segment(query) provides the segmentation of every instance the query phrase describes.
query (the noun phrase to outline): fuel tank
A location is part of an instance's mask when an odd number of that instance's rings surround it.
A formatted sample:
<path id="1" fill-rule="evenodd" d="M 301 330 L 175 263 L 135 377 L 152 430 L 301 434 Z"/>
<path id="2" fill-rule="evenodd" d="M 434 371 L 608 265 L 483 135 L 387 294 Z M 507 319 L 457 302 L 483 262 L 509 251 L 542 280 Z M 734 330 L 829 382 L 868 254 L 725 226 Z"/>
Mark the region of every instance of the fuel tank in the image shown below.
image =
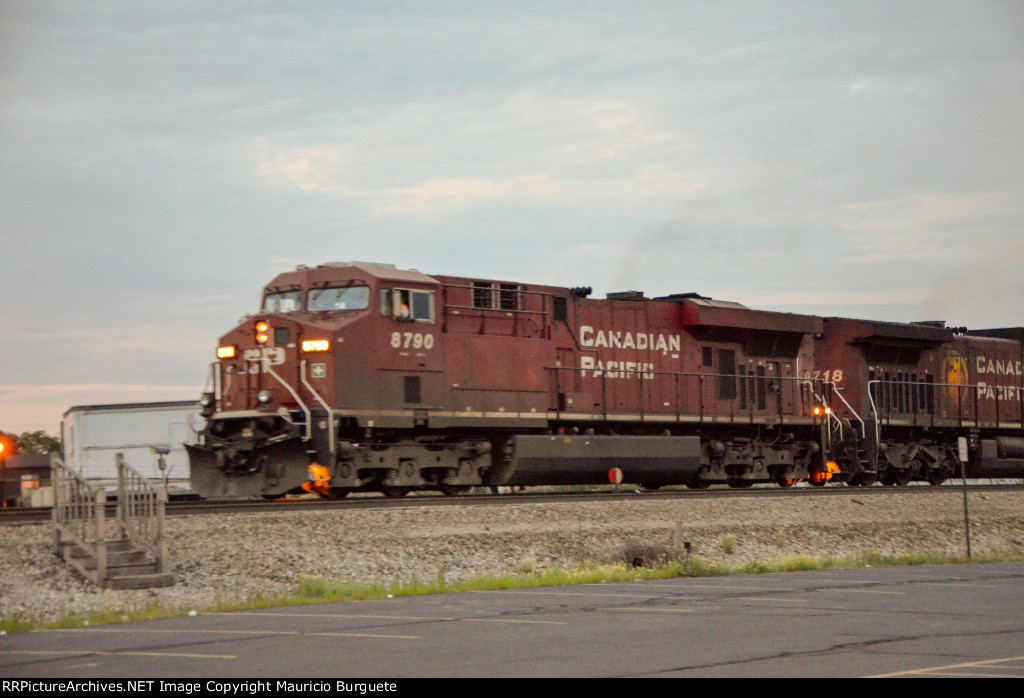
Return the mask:
<path id="1" fill-rule="evenodd" d="M 998 437 L 994 439 L 983 439 L 977 452 L 968 464 L 967 477 L 990 478 L 1019 478 L 1024 471 L 1024 439 L 1017 437 Z"/>
<path id="2" fill-rule="evenodd" d="M 625 483 L 682 484 L 692 480 L 701 467 L 701 450 L 699 437 L 660 436 L 528 435 L 514 437 L 511 470 L 505 476 L 504 484 L 517 485 L 552 484 L 608 484 L 610 470 L 617 467 L 622 471 Z"/>

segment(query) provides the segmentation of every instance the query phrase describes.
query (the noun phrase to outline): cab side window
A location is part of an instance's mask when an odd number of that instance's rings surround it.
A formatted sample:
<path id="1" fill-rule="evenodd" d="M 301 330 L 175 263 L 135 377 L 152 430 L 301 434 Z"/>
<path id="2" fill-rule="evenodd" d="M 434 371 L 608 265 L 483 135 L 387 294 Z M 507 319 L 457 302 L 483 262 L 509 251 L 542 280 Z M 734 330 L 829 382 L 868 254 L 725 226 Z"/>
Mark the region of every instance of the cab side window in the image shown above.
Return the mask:
<path id="1" fill-rule="evenodd" d="M 421 322 L 435 323 L 435 293 L 431 291 L 424 291 L 413 289 L 396 289 L 383 289 L 380 293 L 380 309 L 382 315 L 387 315 L 398 321 Z"/>

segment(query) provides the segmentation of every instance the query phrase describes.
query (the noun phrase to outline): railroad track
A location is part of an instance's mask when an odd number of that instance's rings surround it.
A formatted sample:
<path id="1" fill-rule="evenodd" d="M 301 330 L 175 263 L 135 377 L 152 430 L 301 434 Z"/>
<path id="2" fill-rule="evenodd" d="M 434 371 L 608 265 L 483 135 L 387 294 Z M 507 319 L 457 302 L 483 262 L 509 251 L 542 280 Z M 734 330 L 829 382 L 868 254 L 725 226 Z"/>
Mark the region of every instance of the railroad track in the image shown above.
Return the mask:
<path id="1" fill-rule="evenodd" d="M 713 487 L 705 490 L 671 489 L 648 491 L 625 486 L 618 491 L 610 489 L 571 492 L 557 491 L 540 491 L 503 494 L 468 494 L 452 497 L 431 493 L 413 494 L 405 498 L 391 499 L 374 494 L 354 495 L 344 499 L 332 500 L 313 498 L 280 499 L 271 501 L 254 499 L 190 501 L 173 501 L 167 504 L 167 516 L 203 516 L 239 513 L 263 513 L 343 509 L 341 510 L 449 506 L 498 506 L 515 504 L 628 500 L 707 499 L 737 497 L 794 497 L 875 496 L 893 493 L 922 495 L 940 490 L 962 489 L 960 484 L 951 484 L 938 488 L 926 485 L 895 488 L 879 486 L 865 488 L 843 486 L 779 488 L 775 486 L 756 487 L 748 489 Z M 52 510 L 48 507 L 0 509 L 0 525 L 46 522 L 52 518 Z M 968 484 L 967 489 L 973 492 L 1019 491 L 1024 485 Z M 108 504 L 108 514 L 114 516 L 117 504 Z"/>

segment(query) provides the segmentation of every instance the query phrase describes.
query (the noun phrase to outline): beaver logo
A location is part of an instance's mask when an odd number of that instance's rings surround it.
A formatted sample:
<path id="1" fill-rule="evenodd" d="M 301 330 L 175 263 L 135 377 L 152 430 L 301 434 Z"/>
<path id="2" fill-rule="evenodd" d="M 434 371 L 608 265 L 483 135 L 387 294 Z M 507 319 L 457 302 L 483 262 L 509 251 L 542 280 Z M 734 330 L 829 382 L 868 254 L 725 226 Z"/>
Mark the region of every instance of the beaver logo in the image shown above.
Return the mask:
<path id="1" fill-rule="evenodd" d="M 968 372 L 967 363 L 964 357 L 955 351 L 946 357 L 945 362 L 945 369 L 947 389 L 952 400 L 958 400 L 960 395 L 963 391 L 957 387 L 968 385 Z"/>

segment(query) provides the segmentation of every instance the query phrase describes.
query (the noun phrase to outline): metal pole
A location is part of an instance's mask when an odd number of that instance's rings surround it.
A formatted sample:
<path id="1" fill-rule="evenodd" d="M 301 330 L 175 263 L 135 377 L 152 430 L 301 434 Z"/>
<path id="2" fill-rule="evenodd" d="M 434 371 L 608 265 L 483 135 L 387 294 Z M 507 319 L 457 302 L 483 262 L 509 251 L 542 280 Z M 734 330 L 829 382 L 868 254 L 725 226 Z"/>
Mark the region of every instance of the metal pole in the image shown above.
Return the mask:
<path id="1" fill-rule="evenodd" d="M 967 490 L 965 470 L 965 454 L 960 453 L 960 465 L 962 484 L 963 504 L 964 510 L 965 532 L 967 555 L 969 561 L 971 558 L 971 549 L 969 529 L 969 522 L 968 505 Z M 966 443 L 960 443 L 960 451 L 965 451 Z M 963 437 L 959 437 L 961 442 L 967 441 Z"/>

